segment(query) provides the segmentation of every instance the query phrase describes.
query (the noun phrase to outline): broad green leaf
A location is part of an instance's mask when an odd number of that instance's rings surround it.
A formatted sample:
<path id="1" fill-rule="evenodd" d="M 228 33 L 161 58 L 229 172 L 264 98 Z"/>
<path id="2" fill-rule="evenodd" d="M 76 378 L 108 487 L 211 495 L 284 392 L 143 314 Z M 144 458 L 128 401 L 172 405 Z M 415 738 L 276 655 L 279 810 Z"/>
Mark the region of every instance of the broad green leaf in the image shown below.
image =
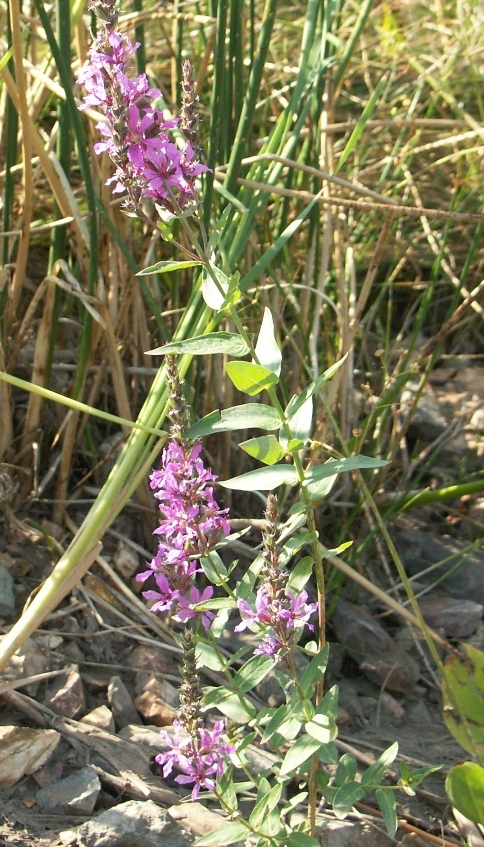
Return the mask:
<path id="1" fill-rule="evenodd" d="M 463 661 L 456 656 L 450 656 L 444 664 L 442 688 L 443 700 L 443 715 L 445 724 L 458 743 L 468 752 L 480 760 L 484 760 L 484 652 L 469 644 L 462 644 L 461 648 L 465 651 L 467 659 Z"/>
<path id="2" fill-rule="evenodd" d="M 275 337 L 273 319 L 270 310 L 266 307 L 264 310 L 264 315 L 255 350 L 256 356 L 260 364 L 271 371 L 278 377 L 281 371 L 282 355 Z"/>
<path id="3" fill-rule="evenodd" d="M 291 441 L 302 442 L 303 447 L 311 432 L 313 417 L 313 400 L 311 395 L 297 410 L 291 418 L 289 422 L 289 427 L 293 438 L 289 442 L 285 434 L 284 427 L 281 427 L 279 435 L 281 444 L 289 451 Z"/>
<path id="4" fill-rule="evenodd" d="M 239 444 L 240 448 L 253 457 L 267 465 L 273 465 L 284 457 L 285 453 L 276 437 L 272 434 L 266 436 L 262 436 L 248 440 Z"/>
<path id="5" fill-rule="evenodd" d="M 387 461 L 361 455 L 340 459 L 331 459 L 320 465 L 315 466 L 306 471 L 305 476 L 306 483 L 312 483 L 331 476 L 338 473 L 362 469 L 383 467 L 389 463 Z"/>
<path id="6" fill-rule="evenodd" d="M 328 496 L 337 478 L 337 473 L 336 475 L 327 477 L 319 481 L 307 484 L 307 490 L 311 501 L 321 500 Z"/>
<path id="7" fill-rule="evenodd" d="M 314 565 L 314 561 L 312 556 L 306 556 L 300 559 L 291 572 L 288 581 L 287 588 L 297 594 L 304 588 L 312 573 Z"/>
<path id="8" fill-rule="evenodd" d="M 324 715 L 316 714 L 313 719 L 305 724 L 305 731 L 312 737 L 318 740 L 322 744 L 328 744 L 336 738 L 338 730 L 336 725 L 333 719 Z"/>
<path id="9" fill-rule="evenodd" d="M 356 782 L 351 782 L 344 785 L 335 792 L 332 802 L 333 812 L 338 819 L 342 820 L 350 813 L 355 803 L 359 801 L 365 794 L 365 790 Z"/>
<path id="10" fill-rule="evenodd" d="M 280 424 L 280 418 L 273 408 L 265 404 L 259 403 L 251 403 L 233 407 L 220 411 L 216 410 L 205 417 L 190 427 L 186 434 L 187 438 L 194 439 L 214 433 L 250 428 L 257 428 L 265 430 L 276 430 Z"/>
<path id="11" fill-rule="evenodd" d="M 477 824 L 484 825 L 484 767 L 468 761 L 455 766 L 449 772 L 445 784 L 446 791 L 453 806 L 467 818 Z"/>
<path id="12" fill-rule="evenodd" d="M 219 353 L 235 356 L 244 356 L 249 352 L 249 348 L 243 338 L 239 335 L 235 333 L 225 332 L 221 331 L 195 337 L 180 341 L 167 344 L 155 349 L 146 352 L 146 355 L 158 355 L 176 353 L 182 354 L 185 353 L 193 355 L 209 355 Z"/>
<path id="13" fill-rule="evenodd" d="M 379 785 L 389 765 L 393 762 L 397 755 L 398 751 L 398 742 L 395 742 L 380 755 L 373 765 L 372 765 L 366 770 L 361 779 L 361 784 L 364 786 L 372 786 Z"/>
<path id="14" fill-rule="evenodd" d="M 267 780 L 263 780 L 267 784 L 269 789 L 257 802 L 249 818 L 249 823 L 257 830 L 261 827 L 267 815 L 275 809 L 280 799 L 283 787 L 282 783 L 277 784 L 270 788 L 270 785 Z"/>
<path id="15" fill-rule="evenodd" d="M 303 674 L 300 680 L 300 686 L 305 696 L 311 696 L 315 684 L 319 682 L 323 677 L 327 666 L 329 654 L 329 644 L 325 644 L 315 657 L 310 662 Z"/>
<path id="16" fill-rule="evenodd" d="M 215 671 L 222 671 L 225 665 L 225 661 L 217 654 L 212 645 L 202 641 L 198 641 L 196 648 L 196 659 L 198 667 L 207 667 Z"/>
<path id="17" fill-rule="evenodd" d="M 201 261 L 195 260 L 185 260 L 183 261 L 161 261 L 147 268 L 143 269 L 136 274 L 136 276 L 142 276 L 154 274 L 156 273 L 161 274 L 195 266 L 199 266 L 203 264 Z"/>
<path id="18" fill-rule="evenodd" d="M 249 834 L 248 827 L 237 821 L 236 821 L 224 825 L 221 827 L 211 831 L 211 832 L 195 841 L 195 847 L 211 847 L 215 844 L 219 847 L 224 847 L 238 841 L 245 841 Z"/>
<path id="19" fill-rule="evenodd" d="M 298 484 L 298 476 L 295 467 L 291 465 L 276 465 L 269 467 L 263 467 L 231 479 L 224 481 L 219 481 L 221 486 L 235 490 L 253 491 L 254 490 L 271 490 L 283 484 L 294 485 Z"/>
<path id="20" fill-rule="evenodd" d="M 295 415 L 298 410 L 307 400 L 310 397 L 321 388 L 323 384 L 331 378 L 341 366 L 347 358 L 347 353 L 343 358 L 329 368 L 322 374 L 302 392 L 298 395 L 294 395 L 289 402 L 285 410 L 285 416 L 288 421 Z"/>
<path id="21" fill-rule="evenodd" d="M 269 657 L 261 655 L 255 655 L 250 658 L 235 675 L 233 681 L 233 686 L 244 692 L 246 692 L 254 688 L 274 667 L 274 661 Z"/>
<path id="22" fill-rule="evenodd" d="M 292 832 L 284 843 L 289 847 L 320 847 L 321 842 L 317 840 L 311 836 L 305 833 L 301 832 Z"/>
<path id="23" fill-rule="evenodd" d="M 385 824 L 389 835 L 392 839 L 394 837 L 398 828 L 398 821 L 396 811 L 396 803 L 395 792 L 392 790 L 387 790 L 380 788 L 376 788 L 375 795 L 378 803 L 382 812 Z"/>
<path id="24" fill-rule="evenodd" d="M 316 710 L 315 715 L 320 715 L 326 719 L 330 719 L 335 723 L 338 711 L 338 698 L 339 690 L 337 685 L 334 685 L 327 691 Z"/>
<path id="25" fill-rule="evenodd" d="M 202 277 L 202 295 L 205 302 L 213 310 L 218 311 L 223 308 L 230 284 L 230 278 L 219 269 L 212 266 L 212 270 L 217 280 L 218 285 L 204 267 Z"/>
<path id="26" fill-rule="evenodd" d="M 357 771 L 357 762 L 354 756 L 350 753 L 346 753 L 341 756 L 333 782 L 334 787 L 338 788 L 349 782 L 354 781 Z"/>
<path id="27" fill-rule="evenodd" d="M 210 582 L 215 585 L 222 585 L 228 580 L 228 572 L 223 561 L 217 552 L 215 550 L 211 551 L 210 556 L 202 556 L 200 559 L 200 563 L 203 570 L 209 581 Z"/>
<path id="28" fill-rule="evenodd" d="M 292 773 L 300 765 L 306 761 L 314 754 L 318 752 L 321 746 L 320 742 L 306 734 L 299 738 L 286 754 L 282 763 L 280 773 L 281 776 Z"/>
<path id="29" fill-rule="evenodd" d="M 256 717 L 256 710 L 246 698 L 237 695 L 230 692 L 225 689 L 213 689 L 204 697 L 204 710 L 212 706 L 216 706 L 218 710 L 224 714 L 236 723 L 245 724 Z"/>
<path id="30" fill-rule="evenodd" d="M 225 367 L 227 374 L 237 389 L 251 396 L 255 396 L 265 389 L 277 383 L 279 378 L 269 369 L 251 362 L 239 361 L 226 363 Z"/>

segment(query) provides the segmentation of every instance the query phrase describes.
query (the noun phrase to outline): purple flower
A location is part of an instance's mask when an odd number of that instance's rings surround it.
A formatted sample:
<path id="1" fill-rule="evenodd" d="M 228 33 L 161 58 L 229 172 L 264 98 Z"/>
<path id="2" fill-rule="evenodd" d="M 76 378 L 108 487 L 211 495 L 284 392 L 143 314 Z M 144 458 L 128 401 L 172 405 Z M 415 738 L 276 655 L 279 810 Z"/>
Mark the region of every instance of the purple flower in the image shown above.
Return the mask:
<path id="1" fill-rule="evenodd" d="M 89 61 L 81 70 L 77 79 L 87 92 L 80 108 L 99 107 L 107 120 L 97 125 L 103 137 L 94 147 L 96 153 L 108 152 L 116 167 L 113 175 L 105 184 L 112 184 L 114 193 L 128 192 L 127 206 L 130 211 L 139 212 L 142 197 L 150 197 L 173 215 L 180 209 L 185 210 L 195 209 L 199 203 L 196 181 L 199 175 L 209 169 L 198 161 L 195 150 L 189 140 L 180 148 L 168 134 L 179 122 L 175 119 L 165 120 L 162 113 L 154 104 L 162 96 L 159 90 L 151 87 L 145 74 L 129 76 L 130 67 L 139 43 L 133 44 L 128 37 L 102 22 L 96 42 L 89 52 Z"/>
<path id="2" fill-rule="evenodd" d="M 198 604 L 208 601 L 213 596 L 213 589 L 209 586 L 201 593 L 194 583 L 196 573 L 200 571 L 198 558 L 210 552 L 222 536 L 231 532 L 227 518 L 228 510 L 220 509 L 214 497 L 212 484 L 217 478 L 204 464 L 200 456 L 201 446 L 183 442 L 171 441 L 162 452 L 161 467 L 150 474 L 150 485 L 159 503 L 161 519 L 153 534 L 159 538 L 158 551 L 149 565 L 149 569 L 137 575 L 136 580 L 144 582 L 153 575 L 158 589 L 143 592 L 143 596 L 153 602 L 151 610 L 157 612 L 169 612 L 182 621 L 199 617 L 204 628 L 208 629 L 215 615 L 211 612 L 197 609 Z"/>
<path id="3" fill-rule="evenodd" d="M 174 780 L 180 784 L 193 784 L 192 800 L 196 800 L 202 787 L 212 790 L 216 787 L 216 777 L 222 775 L 226 757 L 236 751 L 232 745 L 222 743 L 220 739 L 225 730 L 224 720 L 220 720 L 215 723 L 213 730 L 207 729 L 203 724 L 199 725 L 192 734 L 188 734 L 182 724 L 178 720 L 173 723 L 174 737 L 170 738 L 166 730 L 162 730 L 160 734 L 163 742 L 171 748 L 168 752 L 160 754 L 154 759 L 163 769 L 163 775 L 166 779 L 172 771 L 173 767 L 182 772 Z M 183 731 L 183 738 L 179 735 Z"/>
<path id="4" fill-rule="evenodd" d="M 275 658 L 279 651 L 288 649 L 294 643 L 294 637 L 297 631 L 302 629 L 306 625 L 311 631 L 315 628 L 309 623 L 309 618 L 319 608 L 317 603 L 307 603 L 308 595 L 304 589 L 297 597 L 291 590 L 283 594 L 279 592 L 275 598 L 271 598 L 268 593 L 269 587 L 265 584 L 257 590 L 254 610 L 243 598 L 238 598 L 237 605 L 243 621 L 235 627 L 235 631 L 241 631 L 254 624 L 264 629 L 261 645 L 255 650 L 255 654 L 265 654 Z"/>

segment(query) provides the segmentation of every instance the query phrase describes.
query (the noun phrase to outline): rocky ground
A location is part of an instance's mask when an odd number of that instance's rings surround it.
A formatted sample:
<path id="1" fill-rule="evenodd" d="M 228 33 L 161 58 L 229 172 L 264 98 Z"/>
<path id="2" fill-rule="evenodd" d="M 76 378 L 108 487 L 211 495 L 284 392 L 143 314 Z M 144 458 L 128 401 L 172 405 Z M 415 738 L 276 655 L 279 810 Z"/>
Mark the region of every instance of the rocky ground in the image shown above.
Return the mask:
<path id="1" fill-rule="evenodd" d="M 0 677 L 0 844 L 21 847 L 186 847 L 224 821 L 208 801 L 188 802 L 189 792 L 163 780 L 153 759 L 162 749 L 158 728 L 170 726 L 176 713 L 179 682 L 178 651 L 166 627 L 146 610 L 136 591 L 133 576 L 143 564 L 143 551 L 131 538 L 126 518 L 105 541 L 103 555 L 58 611 L 53 612 Z M 443 725 L 439 681 L 426 647 L 416 629 L 388 612 L 370 593 L 348 594 L 336 604 L 330 622 L 331 657 L 328 680 L 340 686 L 339 745 L 342 752 L 351 750 L 363 767 L 397 739 L 401 756 L 412 768 L 439 764 L 442 769 L 427 778 L 414 798 L 399 794 L 399 828 L 395 841 L 387 836 L 376 809 L 361 805 L 345 822 L 335 821 L 321 808 L 322 843 L 334 847 L 447 844 L 484 845 L 483 835 L 453 815 L 443 788 L 447 769 L 466 756 Z M 484 553 L 479 549 L 484 527 L 484 498 L 474 495 L 431 509 L 408 510 L 388 527 L 414 584 L 426 622 L 445 639 L 468 642 L 484 650 Z M 442 446 L 433 472 L 445 479 L 464 465 L 469 473 L 484 467 L 484 369 L 470 368 L 435 371 L 407 436 L 421 443 L 421 456 L 437 443 Z M 4 512 L 4 534 L 0 546 L 0 616 L 6 628 L 19 613 L 29 594 L 50 572 L 63 540 L 63 530 L 45 519 L 41 533 L 25 522 L 27 515 Z M 278 688 L 269 677 L 257 690 L 258 698 L 277 706 Z M 260 771 L 270 761 L 270 755 L 253 748 L 253 767 Z M 400 587 L 379 577 L 381 588 L 405 599 Z M 223 646 L 235 651 L 237 635 L 228 630 Z M 412 402 L 412 387 L 401 402 Z"/>

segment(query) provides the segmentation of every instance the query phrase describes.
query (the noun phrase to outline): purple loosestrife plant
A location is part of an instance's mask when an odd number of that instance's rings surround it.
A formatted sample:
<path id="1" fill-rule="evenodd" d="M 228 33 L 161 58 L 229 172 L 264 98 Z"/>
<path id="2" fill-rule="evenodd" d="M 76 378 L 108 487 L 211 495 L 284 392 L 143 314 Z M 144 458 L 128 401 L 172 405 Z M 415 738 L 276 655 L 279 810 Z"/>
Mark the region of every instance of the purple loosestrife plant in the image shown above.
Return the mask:
<path id="1" fill-rule="evenodd" d="M 184 96 L 180 122 L 165 118 L 160 106 L 160 93 L 143 74 L 132 76 L 131 66 L 137 47 L 118 29 L 116 5 L 112 0 L 95 0 L 94 7 L 102 21 L 88 62 L 78 77 L 87 91 L 83 108 L 94 107 L 103 113 L 96 153 L 108 152 L 116 168 L 109 181 L 115 192 L 126 192 L 125 209 L 144 218 L 143 198 L 153 198 L 162 217 L 176 216 L 193 248 L 189 264 L 203 266 L 201 290 L 207 306 L 215 311 L 214 324 L 227 313 L 236 332 L 213 332 L 167 345 L 151 353 L 191 355 L 221 354 L 239 359 L 225 363 L 226 372 L 236 388 L 252 398 L 265 391 L 270 404 L 252 402 L 208 415 L 194 432 L 212 434 L 233 430 L 261 429 L 272 433 L 247 440 L 240 446 L 263 466 L 223 483 L 226 488 L 245 491 L 271 491 L 282 484 L 298 491 L 286 522 L 280 527 L 275 496 L 268 495 L 263 551 L 231 587 L 235 564 L 226 565 L 217 552 L 229 532 L 228 513 L 216 502 L 212 486 L 217 477 L 202 463 L 201 446 L 188 436 L 189 418 L 174 360 L 168 357 L 167 370 L 172 410 L 171 439 L 162 454 L 160 469 L 153 471 L 149 480 L 160 510 L 157 553 L 139 580 L 154 579 L 155 587 L 144 592 L 153 612 L 165 612 L 185 625 L 179 640 L 183 654 L 180 705 L 172 736 L 165 730 L 161 735 L 168 749 L 156 757 L 165 777 L 175 770 L 177 783 L 191 786 L 194 800 L 202 789 L 212 790 L 231 821 L 216 834 L 225 845 L 250 838 L 257 847 L 318 847 L 316 813 L 322 797 L 342 819 L 367 792 L 374 792 L 392 836 L 397 826 L 393 786 L 381 786 L 384 770 L 396 758 L 396 744 L 386 751 L 361 780 L 356 778 L 357 762 L 349 753 L 339 763 L 336 745 L 337 688 L 324 692 L 323 679 L 329 653 L 325 640 L 325 583 L 322 559 L 345 549 L 323 552 L 316 527 L 315 502 L 327 495 L 338 472 L 377 468 L 387 463 L 358 455 L 304 466 L 304 455 L 313 427 L 313 400 L 343 361 L 335 364 L 282 406 L 279 392 L 282 358 L 271 313 L 266 308 L 255 346 L 235 307 L 241 295 L 237 273 L 229 277 L 217 264 L 217 232 L 208 241 L 200 220 L 188 221 L 186 216 L 198 210 L 197 178 L 206 169 L 199 158 L 196 97 L 190 67 L 184 65 L 182 85 Z M 250 628 L 260 638 L 256 646 L 243 644 L 231 654 L 220 647 L 220 639 L 233 609 L 242 617 L 234 631 Z M 260 708 L 252 690 L 271 672 L 282 690 L 281 706 Z M 262 774 L 251 767 L 248 744 L 268 745 L 275 760 Z M 198 668 L 204 664 L 218 675 L 218 685 L 201 692 Z M 286 816 L 307 797 L 308 822 L 293 826 Z M 239 795 L 248 791 L 257 801 L 247 820 L 238 810 Z M 280 804 L 282 792 L 295 784 L 306 784 L 307 792 Z M 411 790 L 426 773 L 409 774 L 407 767 L 399 783 Z M 203 712 L 215 708 L 230 721 L 226 741 L 224 720 L 206 721 Z M 303 643 L 304 630 L 313 631 L 312 615 L 318 612 L 318 641 Z M 200 570 L 217 588 L 217 597 L 211 584 L 203 589 L 195 583 Z M 318 601 L 311 604 L 306 586 L 313 577 Z M 213 833 L 198 840 L 199 847 L 212 847 Z M 243 781 L 237 781 L 232 765 L 243 772 Z M 185 141 L 174 142 L 175 127 Z M 143 273 L 160 272 L 157 264 Z M 296 653 L 304 666 L 299 672 Z"/>

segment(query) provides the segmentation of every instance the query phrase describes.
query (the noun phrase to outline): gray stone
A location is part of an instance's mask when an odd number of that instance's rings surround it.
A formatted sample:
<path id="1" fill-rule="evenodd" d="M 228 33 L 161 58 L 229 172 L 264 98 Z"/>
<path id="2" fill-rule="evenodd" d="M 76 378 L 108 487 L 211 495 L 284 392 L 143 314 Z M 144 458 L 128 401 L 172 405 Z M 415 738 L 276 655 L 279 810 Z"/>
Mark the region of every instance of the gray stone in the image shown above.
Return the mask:
<path id="1" fill-rule="evenodd" d="M 15 597 L 13 588 L 14 584 L 13 578 L 10 572 L 7 568 L 0 564 L 0 617 L 9 617 L 15 613 Z"/>
<path id="2" fill-rule="evenodd" d="M 186 832 L 152 801 L 147 801 L 130 801 L 119 805 L 83 824 L 75 830 L 59 833 L 63 844 L 75 844 L 79 847 L 192 847 L 196 837 L 190 837 Z"/>
<path id="3" fill-rule="evenodd" d="M 108 688 L 108 698 L 111 708 L 116 726 L 119 729 L 129 724 L 135 724 L 141 722 L 140 716 L 125 685 L 119 676 L 113 676 L 110 681 Z"/>
<path id="4" fill-rule="evenodd" d="M 63 815 L 68 814 L 92 814 L 101 786 L 97 773 L 91 767 L 85 767 L 66 778 L 39 790 L 36 795 L 36 800 L 41 812 L 45 814 Z"/>
<path id="5" fill-rule="evenodd" d="M 418 665 L 364 608 L 340 599 L 336 604 L 332 619 L 332 623 L 338 640 L 342 643 L 350 656 L 352 656 L 369 679 L 379 685 L 384 684 L 389 691 L 408 694 L 414 691 L 420 673 Z"/>
<path id="6" fill-rule="evenodd" d="M 440 436 L 447 430 L 449 425 L 441 410 L 439 403 L 435 398 L 431 388 L 427 385 L 416 402 L 419 382 L 411 380 L 407 384 L 401 395 L 401 409 L 406 415 L 414 405 L 416 401 L 408 431 L 412 435 L 426 442 L 432 442 Z"/>
<path id="7" fill-rule="evenodd" d="M 464 552 L 467 545 L 448 536 L 441 536 L 418 527 L 412 521 L 401 521 L 393 533 L 394 541 L 407 571 L 412 576 L 419 575 L 419 579 L 428 583 L 434 583 L 437 579 L 441 580 L 440 584 L 452 597 L 469 600 L 484 605 L 484 552 L 477 550 L 470 552 Z M 433 565 L 437 565 L 429 574 L 422 574 L 422 572 Z"/>
<path id="8" fill-rule="evenodd" d="M 330 821 L 323 826 L 320 832 L 321 838 L 321 843 L 328 847 L 390 847 L 396 842 L 386 834 L 383 829 L 377 828 L 366 823 L 343 821 Z"/>
<path id="9" fill-rule="evenodd" d="M 419 606 L 426 623 L 434 629 L 443 631 L 444 635 L 451 638 L 465 638 L 473 634 L 483 616 L 484 606 L 471 600 L 458 599 L 436 592 L 432 592 L 419 599 Z"/>

